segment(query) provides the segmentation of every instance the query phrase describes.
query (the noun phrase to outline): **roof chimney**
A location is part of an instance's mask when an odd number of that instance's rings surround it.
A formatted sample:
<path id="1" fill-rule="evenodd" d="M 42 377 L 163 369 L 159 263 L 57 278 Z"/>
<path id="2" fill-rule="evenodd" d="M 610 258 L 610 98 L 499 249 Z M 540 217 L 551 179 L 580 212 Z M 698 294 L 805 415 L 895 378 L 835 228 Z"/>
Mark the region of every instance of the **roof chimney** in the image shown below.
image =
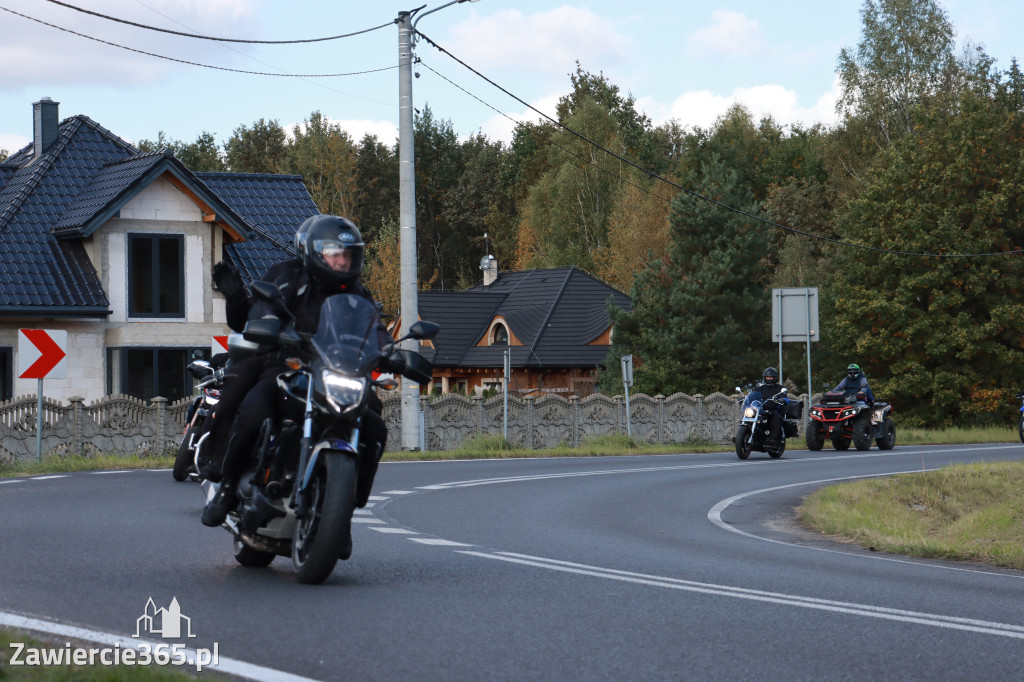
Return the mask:
<path id="1" fill-rule="evenodd" d="M 59 116 L 58 112 L 59 102 L 55 102 L 49 97 L 42 97 L 40 101 L 33 103 L 34 137 L 34 155 L 37 159 L 50 148 L 57 138 L 59 127 Z"/>
<path id="2" fill-rule="evenodd" d="M 488 255 L 482 258 L 481 261 L 480 267 L 483 272 L 483 286 L 487 287 L 495 282 L 498 276 L 498 265 L 496 260 L 493 255 L 488 254 Z"/>

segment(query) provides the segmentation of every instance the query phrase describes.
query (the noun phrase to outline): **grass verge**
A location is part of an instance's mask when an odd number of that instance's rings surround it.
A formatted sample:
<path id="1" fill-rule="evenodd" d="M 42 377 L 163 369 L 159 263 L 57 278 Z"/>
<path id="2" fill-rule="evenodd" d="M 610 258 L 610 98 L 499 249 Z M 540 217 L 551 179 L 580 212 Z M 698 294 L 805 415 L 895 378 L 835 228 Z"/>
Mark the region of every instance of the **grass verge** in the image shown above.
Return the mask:
<path id="1" fill-rule="evenodd" d="M 810 495 L 797 510 L 798 519 L 808 527 L 840 540 L 856 543 L 868 549 L 917 557 L 980 562 L 1024 571 L 1024 498 L 1020 495 L 1024 485 L 1024 462 L 997 462 L 949 466 L 940 470 L 857 481 L 826 487 Z"/>

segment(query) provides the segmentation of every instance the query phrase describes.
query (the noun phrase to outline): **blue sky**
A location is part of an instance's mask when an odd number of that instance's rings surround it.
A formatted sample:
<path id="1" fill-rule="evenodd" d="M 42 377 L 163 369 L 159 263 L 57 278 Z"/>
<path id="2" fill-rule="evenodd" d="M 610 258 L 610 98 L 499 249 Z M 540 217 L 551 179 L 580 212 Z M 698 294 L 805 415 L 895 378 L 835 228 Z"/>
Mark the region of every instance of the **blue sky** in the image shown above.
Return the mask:
<path id="1" fill-rule="evenodd" d="M 370 131 L 389 144 L 398 136 L 398 31 L 392 23 L 400 11 L 418 7 L 404 1 L 295 0 L 61 0 L 68 4 L 141 24 L 204 35 L 261 40 L 296 40 L 343 34 L 387 24 L 383 28 L 351 38 L 298 45 L 225 44 L 158 33 L 84 14 L 46 0 L 0 0 L 0 7 L 108 42 L 185 61 L 221 67 L 210 69 L 156 58 L 83 38 L 0 10 L 0 147 L 13 151 L 27 143 L 32 133 L 31 103 L 47 96 L 59 102 L 61 118 L 82 113 L 132 143 L 159 133 L 188 142 L 207 130 L 222 144 L 237 126 L 271 118 L 290 128 L 318 110 L 358 139 Z M 687 126 L 708 126 L 730 105 L 739 100 L 759 115 L 769 113 L 784 124 L 834 121 L 836 57 L 842 47 L 855 47 L 860 34 L 860 0 L 812 0 L 699 2 L 691 0 L 570 0 L 564 4 L 531 0 L 481 0 L 444 6 L 446 1 L 428 2 L 417 28 L 450 52 L 532 106 L 552 114 L 558 98 L 570 90 L 569 76 L 578 60 L 586 71 L 603 74 L 629 94 L 656 125 L 672 118 Z M 414 86 L 414 106 L 429 104 L 437 119 L 448 119 L 462 137 L 480 130 L 493 139 L 509 140 L 514 120 L 535 119 L 535 113 L 422 41 L 415 51 L 422 60 Z M 1024 4 L 1016 0 L 947 0 L 941 3 L 957 31 L 957 40 L 982 45 L 1002 69 L 1022 53 L 1018 27 L 1024 25 Z M 375 72 L 334 78 L 303 78 L 251 75 L 223 69 L 292 74 Z"/>

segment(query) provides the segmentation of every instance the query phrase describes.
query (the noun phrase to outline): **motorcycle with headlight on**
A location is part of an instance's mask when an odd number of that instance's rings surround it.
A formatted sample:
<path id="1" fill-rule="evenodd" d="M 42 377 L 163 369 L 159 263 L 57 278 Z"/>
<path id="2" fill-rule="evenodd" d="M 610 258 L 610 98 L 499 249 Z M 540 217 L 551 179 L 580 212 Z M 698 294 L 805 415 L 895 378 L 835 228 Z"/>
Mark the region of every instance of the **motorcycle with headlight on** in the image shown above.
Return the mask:
<path id="1" fill-rule="evenodd" d="M 766 452 L 771 458 L 781 458 L 785 450 L 787 438 L 796 437 L 798 430 L 798 422 L 802 415 L 802 402 L 798 400 L 789 401 L 786 397 L 787 389 L 783 388 L 774 396 L 765 400 L 759 391 L 753 390 L 746 394 L 741 407 L 741 417 L 734 439 L 736 454 L 741 459 L 746 460 L 752 451 Z M 782 415 L 782 426 L 779 441 L 773 443 L 770 439 L 770 418 L 778 411 Z M 736 391 L 742 394 L 741 388 L 736 387 Z"/>
<path id="2" fill-rule="evenodd" d="M 260 428 L 251 469 L 239 479 L 237 493 L 239 503 L 222 525 L 233 535 L 235 559 L 244 566 L 267 566 L 278 556 L 290 556 L 300 583 L 320 584 L 331 574 L 338 560 L 348 559 L 352 552 L 351 523 L 357 499 L 357 486 L 370 484 L 359 475 L 360 467 L 379 455 L 361 448 L 358 434 L 373 388 L 395 389 L 394 378 L 374 379 L 377 369 L 386 369 L 423 385 L 431 380 L 432 364 L 413 350 L 396 348 L 402 340 L 432 338 L 440 328 L 435 322 L 417 321 L 405 337 L 382 345 L 378 339 L 379 319 L 372 303 L 359 295 L 341 293 L 328 297 L 322 304 L 317 331 L 312 334 L 296 332 L 292 315 L 280 303 L 282 295 L 274 284 L 255 280 L 250 288 L 255 296 L 275 306 L 283 317 L 250 320 L 243 331 L 243 338 L 272 348 L 284 358 L 288 369 L 276 377 L 283 400 L 278 420 L 266 419 Z M 205 482 L 207 498 L 212 498 L 217 485 Z M 358 491 L 365 498 L 369 490 Z"/>

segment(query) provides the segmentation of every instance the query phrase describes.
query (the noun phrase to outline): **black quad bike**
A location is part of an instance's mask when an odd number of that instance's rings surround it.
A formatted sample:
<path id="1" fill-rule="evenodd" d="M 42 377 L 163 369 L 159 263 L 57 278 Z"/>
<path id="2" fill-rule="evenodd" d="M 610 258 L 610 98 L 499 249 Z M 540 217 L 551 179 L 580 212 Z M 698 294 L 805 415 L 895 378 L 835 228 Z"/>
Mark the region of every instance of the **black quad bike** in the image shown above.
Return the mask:
<path id="1" fill-rule="evenodd" d="M 781 458 L 785 450 L 787 438 L 795 438 L 798 434 L 798 422 L 802 415 L 803 402 L 796 400 L 786 400 L 787 389 L 783 388 L 776 396 L 765 400 L 759 391 L 752 391 L 747 394 L 741 407 L 741 416 L 734 439 L 736 454 L 741 459 L 746 460 L 752 451 L 766 452 L 771 458 Z M 770 443 L 770 418 L 777 411 L 783 411 L 782 433 L 778 443 Z M 737 392 L 743 393 L 740 388 L 736 387 Z"/>
<path id="2" fill-rule="evenodd" d="M 864 393 L 825 392 L 820 403 L 811 407 L 805 435 L 807 449 L 814 451 L 821 450 L 826 439 L 830 440 L 835 450 L 847 451 L 852 443 L 857 450 L 869 450 L 873 438 L 881 450 L 889 450 L 895 446 L 896 438 L 892 406 L 885 402 L 868 403 Z"/>

